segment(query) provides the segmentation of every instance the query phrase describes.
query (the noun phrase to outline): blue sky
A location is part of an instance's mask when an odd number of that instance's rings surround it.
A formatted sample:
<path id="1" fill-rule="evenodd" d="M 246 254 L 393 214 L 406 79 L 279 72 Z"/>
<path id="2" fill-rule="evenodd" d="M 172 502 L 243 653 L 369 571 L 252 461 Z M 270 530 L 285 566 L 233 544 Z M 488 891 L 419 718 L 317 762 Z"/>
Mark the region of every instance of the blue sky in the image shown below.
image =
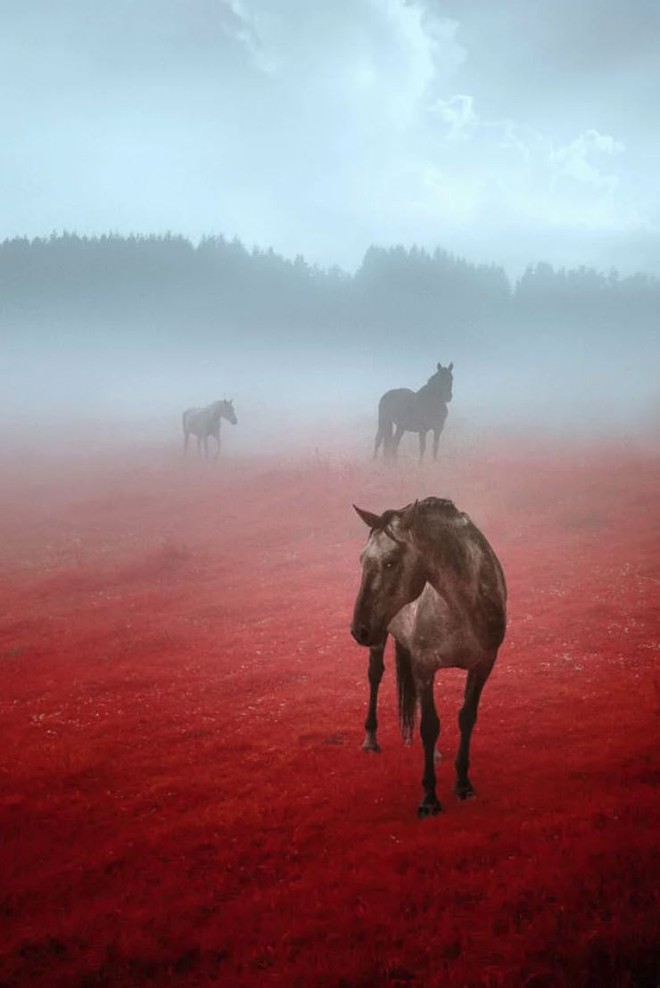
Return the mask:
<path id="1" fill-rule="evenodd" d="M 217 232 L 321 263 L 356 267 L 369 243 L 441 246 L 476 260 L 502 262 L 513 276 L 534 261 L 660 273 L 660 130 L 657 125 L 660 84 L 660 5 L 654 0 L 501 0 L 116 0 L 111 4 L 78 0 L 0 0 L 0 238 L 66 229 L 83 233 L 176 231 L 194 238 Z"/>

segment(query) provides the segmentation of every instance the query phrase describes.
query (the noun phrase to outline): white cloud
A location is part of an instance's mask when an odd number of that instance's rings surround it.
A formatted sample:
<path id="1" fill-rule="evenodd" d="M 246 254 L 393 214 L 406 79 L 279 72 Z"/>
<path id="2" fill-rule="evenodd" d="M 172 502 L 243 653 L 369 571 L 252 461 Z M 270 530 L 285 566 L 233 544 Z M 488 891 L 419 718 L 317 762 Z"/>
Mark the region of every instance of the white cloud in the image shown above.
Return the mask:
<path id="1" fill-rule="evenodd" d="M 447 125 L 446 138 L 450 140 L 467 140 L 478 125 L 478 119 L 474 111 L 474 101 L 471 96 L 458 94 L 446 100 L 438 99 L 430 108 L 431 112 L 435 114 Z"/>
<path id="2" fill-rule="evenodd" d="M 552 151 L 551 159 L 558 177 L 567 176 L 585 185 L 590 185 L 609 194 L 615 191 L 620 182 L 615 174 L 603 172 L 593 161 L 594 156 L 611 156 L 621 153 L 625 150 L 623 143 L 614 139 L 612 136 L 603 134 L 594 129 L 590 129 L 576 138 L 568 144 Z"/>
<path id="3" fill-rule="evenodd" d="M 274 74 L 281 69 L 281 64 L 271 46 L 265 44 L 268 37 L 269 18 L 258 7 L 244 0 L 221 0 L 221 4 L 228 15 L 223 22 L 223 26 L 229 37 L 233 38 L 243 45 L 253 66 L 258 70 L 267 74 Z"/>
<path id="4" fill-rule="evenodd" d="M 563 144 L 557 144 L 552 135 L 509 119 L 485 119 L 478 114 L 475 98 L 463 93 L 436 100 L 429 109 L 431 118 L 442 125 L 426 148 L 426 160 L 418 166 L 424 176 L 431 206 L 444 209 L 449 217 L 461 216 L 468 222 L 479 223 L 483 208 L 492 216 L 498 198 L 502 208 L 502 216 L 513 213 L 533 219 L 540 224 L 604 227 L 627 229 L 639 223 L 639 213 L 617 195 L 622 181 L 612 166 L 614 157 L 625 154 L 623 142 L 592 127 Z"/>

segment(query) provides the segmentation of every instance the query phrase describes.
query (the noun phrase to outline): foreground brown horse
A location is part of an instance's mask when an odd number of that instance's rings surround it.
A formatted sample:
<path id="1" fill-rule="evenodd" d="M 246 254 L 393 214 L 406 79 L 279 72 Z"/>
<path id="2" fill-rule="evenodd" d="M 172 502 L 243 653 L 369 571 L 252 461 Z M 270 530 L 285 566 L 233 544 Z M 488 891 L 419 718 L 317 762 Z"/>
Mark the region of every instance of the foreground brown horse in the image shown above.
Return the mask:
<path id="1" fill-rule="evenodd" d="M 382 443 L 384 457 L 395 459 L 404 431 L 417 432 L 419 436 L 419 458 L 423 458 L 426 447 L 426 437 L 429 430 L 433 430 L 433 458 L 437 459 L 439 439 L 447 417 L 447 405 L 453 398 L 453 362 L 445 368 L 438 362 L 436 371 L 422 388 L 415 392 L 407 388 L 394 389 L 383 394 L 379 402 L 378 415 L 378 430 L 375 438 L 374 453 L 375 459 Z"/>
<path id="2" fill-rule="evenodd" d="M 354 610 L 351 632 L 357 643 L 370 648 L 369 670 L 370 696 L 364 750 L 378 751 L 376 714 L 378 689 L 383 672 L 383 657 L 388 631 L 395 641 L 400 724 L 405 738 L 411 738 L 418 702 L 421 709 L 421 737 L 424 749 L 423 798 L 419 808 L 420 817 L 437 814 L 441 808 L 437 797 L 434 757 L 440 726 L 433 695 L 435 672 L 441 668 L 460 668 L 467 671 L 464 703 L 459 715 L 460 742 L 455 763 L 457 778 L 455 792 L 462 800 L 476 794 L 468 775 L 470 742 L 482 689 L 490 674 L 506 630 L 506 586 L 503 571 L 492 548 L 477 527 L 448 500 L 430 497 L 399 510 L 388 510 L 380 516 L 355 508 L 372 532 L 361 557 L 362 579 Z"/>

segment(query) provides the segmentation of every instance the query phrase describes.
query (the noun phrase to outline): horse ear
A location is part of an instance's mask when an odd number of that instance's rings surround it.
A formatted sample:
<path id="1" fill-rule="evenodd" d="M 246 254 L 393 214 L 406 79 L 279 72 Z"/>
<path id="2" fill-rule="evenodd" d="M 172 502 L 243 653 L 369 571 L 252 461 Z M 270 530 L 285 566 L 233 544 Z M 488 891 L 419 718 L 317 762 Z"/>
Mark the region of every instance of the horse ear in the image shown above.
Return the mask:
<path id="1" fill-rule="evenodd" d="M 382 527 L 381 517 L 373 513 L 361 509 L 354 504 L 353 505 L 354 509 L 358 515 L 369 528 L 373 530 Z"/>
<path id="2" fill-rule="evenodd" d="M 448 366 L 448 370 L 450 371 L 454 371 L 453 370 L 454 365 L 452 361 Z"/>
<path id="3" fill-rule="evenodd" d="M 437 365 L 437 369 L 438 371 L 442 369 L 442 366 L 440 362 L 438 362 Z"/>

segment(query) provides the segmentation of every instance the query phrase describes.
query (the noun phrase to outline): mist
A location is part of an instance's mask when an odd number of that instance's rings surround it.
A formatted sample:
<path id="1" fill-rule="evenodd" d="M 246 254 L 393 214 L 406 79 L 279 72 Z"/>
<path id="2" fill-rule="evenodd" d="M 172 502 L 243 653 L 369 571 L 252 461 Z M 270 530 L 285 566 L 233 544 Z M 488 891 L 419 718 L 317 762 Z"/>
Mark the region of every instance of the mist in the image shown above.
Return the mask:
<path id="1" fill-rule="evenodd" d="M 321 268 L 217 237 L 195 244 L 181 237 L 80 237 L 74 234 L 40 239 L 8 239 L 0 248 L 3 404 L 2 431 L 6 445 L 67 440 L 178 444 L 182 409 L 227 397 L 236 403 L 239 427 L 224 429 L 227 450 L 268 453 L 296 447 L 319 450 L 348 443 L 353 451 L 367 454 L 375 431 L 378 399 L 392 387 L 421 388 L 439 363 L 454 363 L 455 388 L 445 438 L 508 433 L 579 439 L 650 435 L 655 425 L 660 281 L 648 275 L 621 276 L 582 267 L 568 270 L 545 264 L 531 266 L 513 283 L 502 266 L 476 264 L 439 249 L 369 248 L 356 274 Z"/>
<path id="2" fill-rule="evenodd" d="M 439 361 L 456 364 L 456 388 L 447 428 L 484 433 L 494 428 L 578 437 L 649 432 L 657 412 L 660 249 L 659 138 L 655 124 L 660 15 L 654 2 L 556 3 L 457 4 L 450 0 L 373 0 L 312 6 L 289 0 L 119 2 L 102 11 L 73 0 L 57 7 L 36 0 L 29 4 L 1 3 L 0 104 L 5 132 L 0 160 L 0 312 L 3 437 L 85 433 L 174 443 L 181 409 L 227 395 L 236 400 L 241 424 L 227 435 L 227 449 L 264 450 L 345 434 L 366 450 L 373 435 L 378 397 L 391 386 L 421 387 Z"/>

